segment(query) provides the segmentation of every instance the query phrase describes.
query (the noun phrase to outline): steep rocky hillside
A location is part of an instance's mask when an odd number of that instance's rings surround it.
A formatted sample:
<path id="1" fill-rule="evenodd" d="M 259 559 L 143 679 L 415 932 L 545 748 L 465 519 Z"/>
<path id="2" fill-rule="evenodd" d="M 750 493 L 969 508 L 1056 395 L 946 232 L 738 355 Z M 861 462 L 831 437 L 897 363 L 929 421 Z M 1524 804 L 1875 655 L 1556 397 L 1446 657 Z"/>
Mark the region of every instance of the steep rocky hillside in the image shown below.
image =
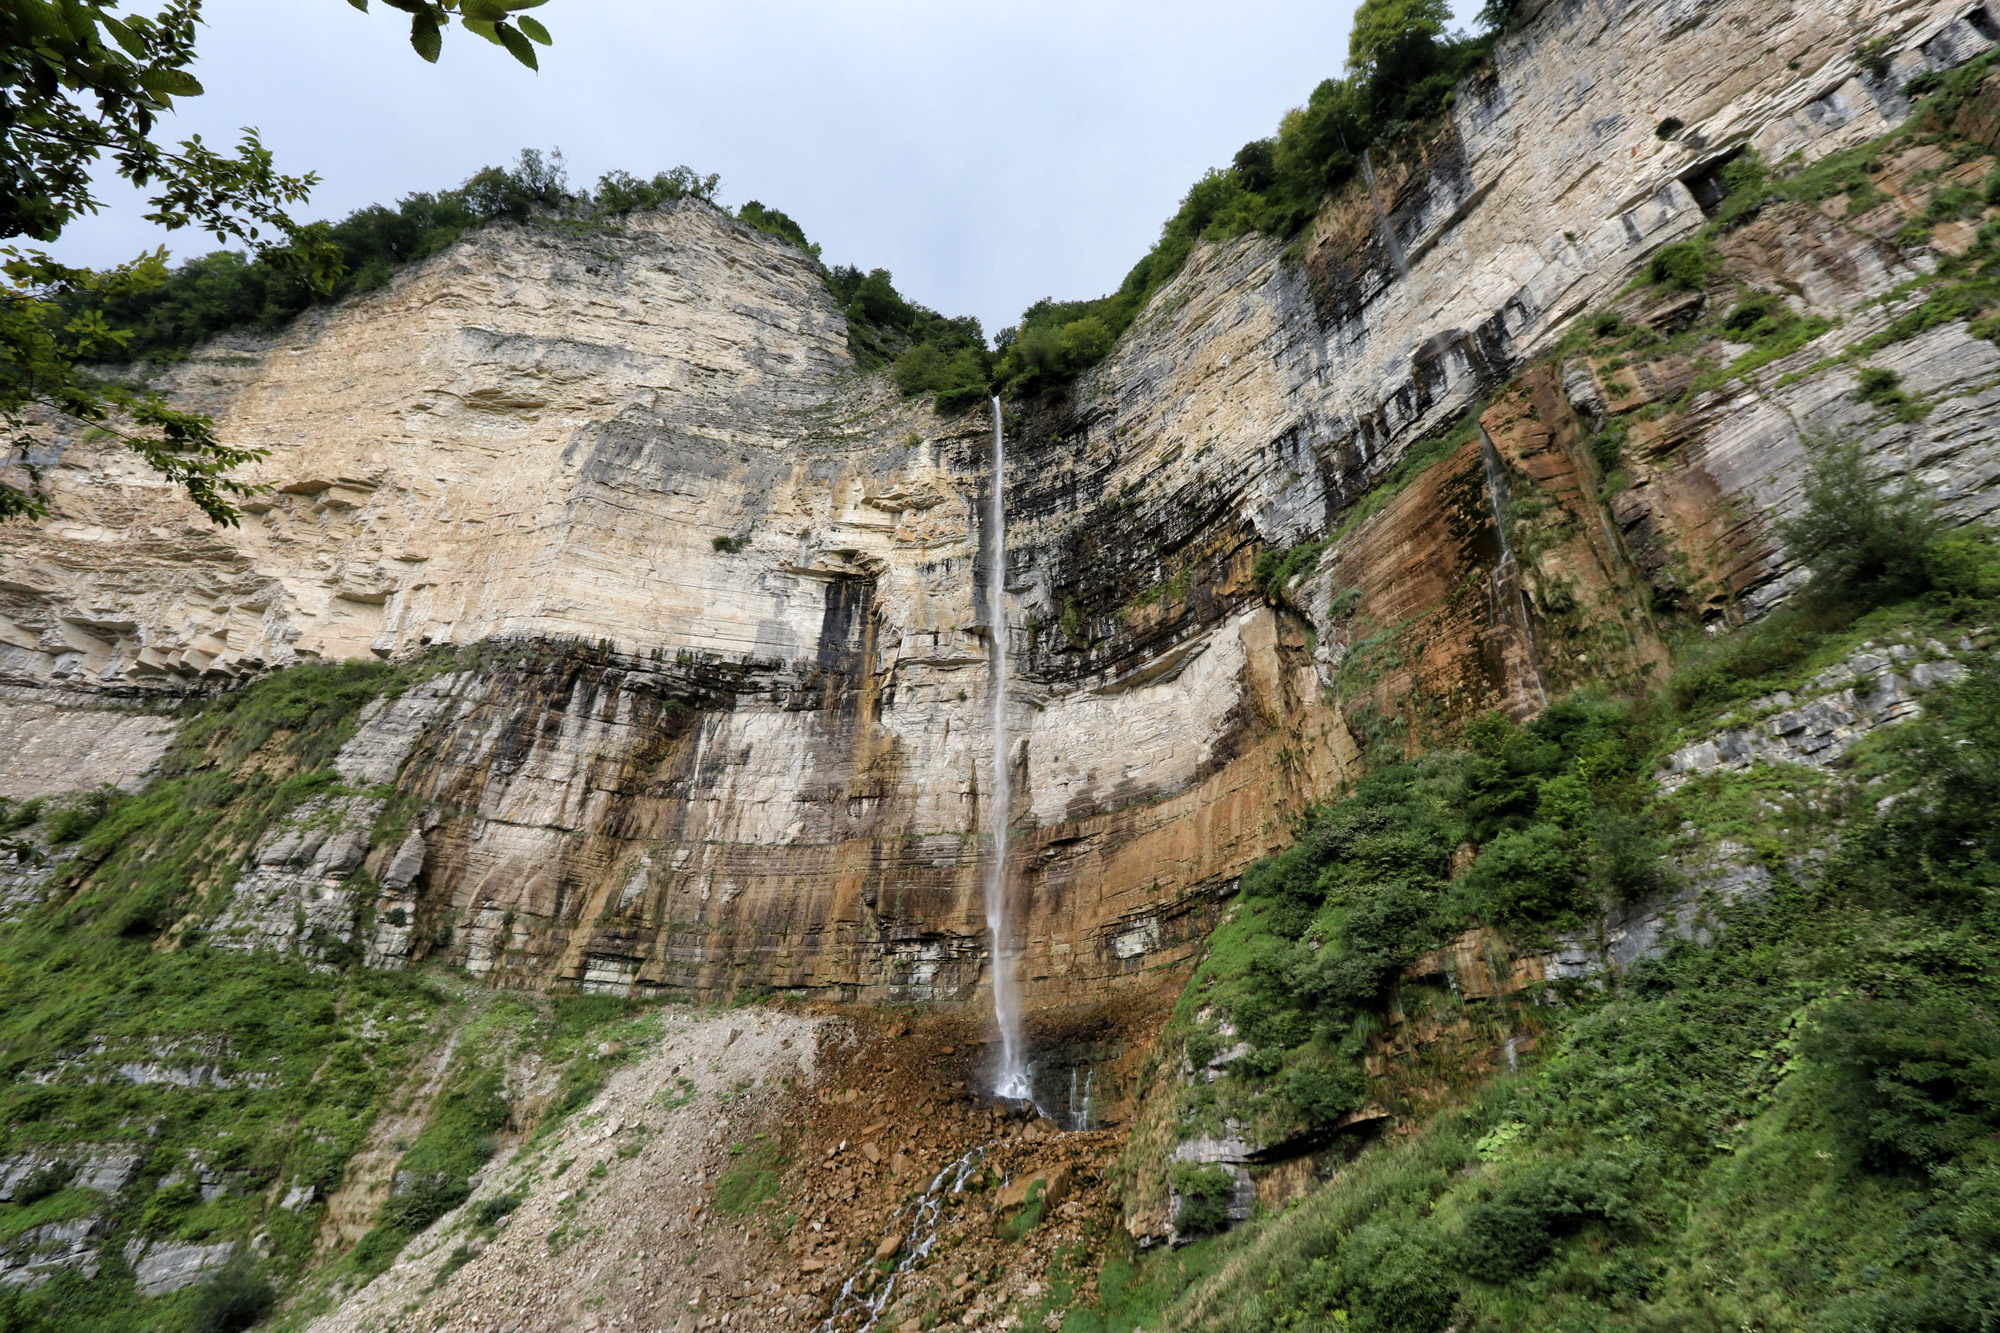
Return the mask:
<path id="1" fill-rule="evenodd" d="M 0 1318 L 27 1328 L 226 1327 L 280 1292 L 289 1327 L 966 1327 L 1319 1327 L 1974 1327 L 1924 1293 L 1970 1282 L 1993 1124 L 1982 849 L 1929 780 L 1952 747 L 1983 757 L 1996 592 L 1983 524 L 2000 498 L 2000 23 L 1976 3 L 1676 1 L 1532 5 L 1435 123 L 1331 195 L 1303 238 L 1205 241 L 1102 363 L 1061 398 L 1006 403 L 1009 473 L 990 476 L 986 415 L 943 417 L 857 368 L 815 259 L 694 199 L 607 224 L 496 225 L 275 337 L 226 337 L 166 373 L 164 387 L 267 456 L 243 527 L 217 530 L 101 438 L 47 438 L 53 517 L 0 529 L 0 784 L 9 861 L 0 862 Z M 1838 585 L 1785 528 L 1838 459 L 1929 515 L 1922 578 Z M 989 1105 L 984 865 L 1004 817 L 1042 1121 Z M 1939 1112 L 1845 1106 L 1824 1070 L 1922 1063 Z M 1011 809 L 992 809 L 992 635 L 1008 635 Z M 1769 1183 L 1789 1169 L 1861 1198 L 1815 1232 Z M 983 500 L 1006 494 L 1005 625 L 988 624 L 979 591 L 1000 552 Z M 1933 1146 L 1841 1156 L 1894 1113 Z M 1952 1042 L 1922 1053 L 1891 1000 L 1923 1008 Z M 1928 896 L 1883 869 L 1912 848 L 1935 859 Z M 1773 1257 L 1796 1231 L 1823 1267 Z M 1882 1258 L 1918 1233 L 1931 1259 Z"/>

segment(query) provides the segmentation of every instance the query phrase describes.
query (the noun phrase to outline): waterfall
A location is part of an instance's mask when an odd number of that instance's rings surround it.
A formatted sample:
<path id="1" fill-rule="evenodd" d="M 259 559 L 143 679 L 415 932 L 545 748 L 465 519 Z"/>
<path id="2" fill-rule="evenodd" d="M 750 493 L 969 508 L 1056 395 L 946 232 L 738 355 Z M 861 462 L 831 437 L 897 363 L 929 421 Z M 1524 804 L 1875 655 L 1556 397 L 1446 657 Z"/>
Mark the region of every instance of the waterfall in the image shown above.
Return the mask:
<path id="1" fill-rule="evenodd" d="M 1011 799 L 1006 707 L 1007 671 L 1007 638 L 1004 601 L 1006 558 L 1004 483 L 1005 469 L 1004 434 L 1000 398 L 991 399 L 993 427 L 992 470 L 987 523 L 993 542 L 987 589 L 988 622 L 993 648 L 991 681 L 993 737 L 992 810 L 993 851 L 986 878 L 985 907 L 991 942 L 994 1010 L 1003 1049 L 994 1091 L 1000 1098 L 1029 1100 L 1031 1092 L 1019 1006 L 1016 951 L 1008 918 L 1006 869 Z"/>
<path id="2" fill-rule="evenodd" d="M 1377 221 L 1378 234 L 1400 276 L 1408 279 L 1409 269 L 1402 248 L 1395 234 L 1391 220 L 1383 204 L 1378 188 L 1369 150 L 1364 148 L 1362 160 L 1363 173 Z"/>
<path id="3" fill-rule="evenodd" d="M 1505 470 L 1489 435 L 1482 425 L 1479 429 L 1487 495 L 1499 543 L 1500 557 L 1491 577 L 1490 588 L 1498 612 L 1518 636 L 1523 674 L 1533 686 L 1540 707 L 1547 707 L 1547 695 L 1536 658 L 1536 647 L 1518 566 L 1507 535 L 1505 512 L 1510 500 Z"/>

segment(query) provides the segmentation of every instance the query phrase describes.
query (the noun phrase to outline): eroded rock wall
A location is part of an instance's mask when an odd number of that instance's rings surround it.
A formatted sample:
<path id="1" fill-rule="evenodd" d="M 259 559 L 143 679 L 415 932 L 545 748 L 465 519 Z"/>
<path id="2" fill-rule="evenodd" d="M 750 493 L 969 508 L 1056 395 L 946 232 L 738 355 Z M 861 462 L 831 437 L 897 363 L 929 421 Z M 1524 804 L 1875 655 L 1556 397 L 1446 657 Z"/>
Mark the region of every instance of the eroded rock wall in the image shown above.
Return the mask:
<path id="1" fill-rule="evenodd" d="M 976 589 L 998 554 L 979 517 L 989 478 L 983 415 L 944 421 L 851 366 L 842 319 L 808 257 L 694 202 L 600 231 L 498 226 L 273 339 L 227 339 L 189 360 L 169 385 L 236 442 L 272 451 L 249 475 L 272 486 L 239 530 L 217 530 L 103 443 L 50 437 L 55 517 L 0 530 L 0 671 L 21 688 L 188 693 L 296 662 L 496 644 L 368 716 L 340 768 L 364 799 L 324 804 L 252 854 L 221 932 L 277 948 L 356 947 L 379 966 L 435 955 L 515 985 L 730 990 L 766 985 L 880 999 L 971 1000 L 986 978 L 979 870 L 990 828 L 989 643 Z M 1826 353 L 1818 346 L 1680 401 L 1698 366 L 1535 363 L 1660 247 L 1703 226 L 1719 162 L 1739 148 L 1810 158 L 1869 139 L 1907 115 L 1906 82 L 1993 46 L 1985 8 L 1919 0 L 1675 4 L 1547 4 L 1502 45 L 1436 138 L 1332 198 L 1295 258 L 1265 237 L 1205 245 L 1069 402 L 1013 411 L 1006 569 L 1017 894 L 1029 1003 L 1045 1012 L 1172 984 L 1243 865 L 1286 841 L 1288 816 L 1336 788 L 1369 743 L 1438 734 L 1493 706 L 1524 712 L 1583 679 L 1638 680 L 1659 664 L 1662 589 L 1715 616 L 1755 613 L 1792 585 L 1761 512 L 1793 497 L 1805 430 L 1846 423 L 1973 517 L 1989 508 L 1993 348 L 1950 323 L 1887 355 L 1948 402 L 1922 422 L 1888 426 L 1855 408 L 1846 367 L 1787 379 Z M 1801 207 L 1737 234 L 1730 260 L 1808 313 L 1850 309 L 1922 268 L 1876 226 Z M 1673 399 L 1676 411 L 1635 422 L 1636 475 L 1607 518 L 1586 440 L 1604 421 Z M 1412 448 L 1484 402 L 1478 429 L 1363 518 L 1358 506 Z M 1257 586 L 1259 551 L 1325 537 L 1329 546 L 1290 588 Z M 1884 74 L 1854 63 L 1858 34 L 1892 39 Z M 1500 517 L 1525 495 L 1543 516 L 1519 532 Z M 1853 314 L 1844 337 L 1892 313 Z M 1927 163 L 1896 164 L 1914 191 Z"/>

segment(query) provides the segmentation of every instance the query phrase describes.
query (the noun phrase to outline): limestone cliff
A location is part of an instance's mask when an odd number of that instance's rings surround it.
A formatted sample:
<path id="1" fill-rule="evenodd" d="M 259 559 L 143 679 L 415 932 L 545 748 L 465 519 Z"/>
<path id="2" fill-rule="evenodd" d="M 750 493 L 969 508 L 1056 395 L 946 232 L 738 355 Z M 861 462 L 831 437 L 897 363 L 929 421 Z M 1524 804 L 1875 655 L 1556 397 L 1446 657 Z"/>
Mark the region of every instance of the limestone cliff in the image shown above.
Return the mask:
<path id="1" fill-rule="evenodd" d="M 143 707 L 295 663 L 502 643 L 372 712 L 340 762 L 364 797 L 306 820 L 363 832 L 354 846 L 271 831 L 220 921 L 244 941 L 310 951 L 306 916 L 384 966 L 433 955 L 513 985 L 727 992 L 760 985 L 874 999 L 964 1001 L 979 992 L 987 953 L 978 896 L 989 637 L 974 591 L 994 548 L 979 526 L 985 421 L 941 419 L 852 368 L 842 319 L 807 256 L 692 201 L 606 229 L 498 226 L 273 339 L 228 338 L 175 369 L 167 385 L 236 443 L 272 451 L 249 476 L 272 487 L 239 530 L 215 530 L 102 442 L 51 439 L 56 516 L 0 532 L 0 652 L 12 729 L 48 753 L 87 755 L 109 715 L 74 712 L 79 696 Z M 1521 712 L 1580 680 L 1637 678 L 1660 659 L 1657 607 L 1730 620 L 1765 609 L 1795 584 L 1761 517 L 1792 497 L 1805 432 L 1844 427 L 1970 518 L 1992 507 L 1995 348 L 1948 321 L 1875 357 L 1937 408 L 1922 421 L 1887 422 L 1851 397 L 1853 366 L 1818 362 L 1897 316 L 1880 298 L 1936 260 L 1891 238 L 1909 209 L 1857 220 L 1804 206 L 1773 210 L 1725 243 L 1738 274 L 1840 330 L 1749 373 L 1710 378 L 1683 356 L 1626 368 L 1584 354 L 1538 367 L 1586 312 L 1607 308 L 1652 253 L 1701 229 L 1734 154 L 1812 160 L 1876 137 L 1908 115 L 1907 82 L 1990 50 L 1996 30 L 1984 7 L 1930 0 L 1780 6 L 1681 0 L 1662 4 L 1546 5 L 1502 45 L 1436 136 L 1328 201 L 1298 256 L 1258 236 L 1203 246 L 1069 403 L 1013 411 L 1008 534 L 1016 843 L 1029 1004 L 1047 1014 L 1175 980 L 1241 867 L 1283 841 L 1287 817 L 1338 786 L 1372 737 L 1436 731 L 1495 705 Z M 1672 401 L 1674 412 L 1634 421 L 1630 484 L 1599 514 L 1600 477 L 1582 441 L 1605 420 Z M 1251 576 L 1258 551 L 1333 535 L 1315 568 L 1273 604 Z M 1486 402 L 1477 430 L 1434 466 L 1369 498 L 1411 449 Z M 1555 507 L 1534 550 L 1518 560 L 1496 515 L 1515 493 Z M 14 790 L 136 779 L 124 757 L 97 773 L 68 759 Z M 1884 191 L 1917 209 L 1942 162 L 1887 163 Z M 1671 328 L 1700 305 L 1629 297 L 1625 318 Z M 389 842 L 368 843 L 390 788 L 418 811 Z M 1858 34 L 1888 40 L 1880 68 L 1856 59 Z M 121 757 L 160 743 L 121 721 Z"/>

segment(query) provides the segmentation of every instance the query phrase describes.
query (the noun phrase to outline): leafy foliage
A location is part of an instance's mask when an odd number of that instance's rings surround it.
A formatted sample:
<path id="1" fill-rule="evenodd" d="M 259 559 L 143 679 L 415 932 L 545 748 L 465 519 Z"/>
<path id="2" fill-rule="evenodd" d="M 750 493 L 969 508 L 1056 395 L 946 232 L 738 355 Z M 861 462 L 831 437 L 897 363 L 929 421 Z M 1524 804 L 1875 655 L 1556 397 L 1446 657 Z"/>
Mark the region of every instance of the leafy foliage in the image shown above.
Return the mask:
<path id="1" fill-rule="evenodd" d="M 1183 1163 L 1175 1167 L 1172 1177 L 1174 1189 L 1179 1199 L 1174 1221 L 1177 1231 L 1190 1236 L 1213 1233 L 1226 1229 L 1229 1221 L 1228 1209 L 1234 1195 L 1235 1179 L 1230 1171 L 1220 1166 Z"/>
<path id="2" fill-rule="evenodd" d="M 990 360 L 983 331 L 976 316 L 947 317 L 900 295 L 888 270 L 879 268 L 865 272 L 850 266 L 836 266 L 827 273 L 827 285 L 849 321 L 848 344 L 861 370 L 872 370 L 890 364 L 895 382 L 905 395 L 932 394 L 937 411 L 958 413 L 987 398 Z"/>
<path id="3" fill-rule="evenodd" d="M 440 56 L 443 32 L 454 17 L 466 28 L 505 50 L 529 69 L 539 69 L 534 44 L 549 46 L 553 42 L 546 28 L 537 20 L 518 12 L 544 5 L 548 0 L 382 0 L 385 6 L 411 15 L 411 47 L 425 60 L 434 64 Z M 366 13 L 369 0 L 347 0 L 353 7 Z"/>
<path id="4" fill-rule="evenodd" d="M 286 210 L 307 198 L 318 177 L 282 175 L 254 130 L 246 130 L 233 154 L 218 153 L 196 135 L 171 148 L 154 138 L 159 117 L 173 110 L 173 99 L 203 93 L 192 72 L 201 0 L 167 0 L 155 14 L 119 13 L 116 0 L 20 0 L 0 11 L 0 146 L 0 237 L 54 242 L 72 221 L 101 207 L 93 185 L 107 156 L 116 176 L 151 194 L 146 219 L 170 231 L 193 227 L 250 245 L 267 272 L 308 291 L 325 292 L 339 279 L 341 254 L 320 226 L 300 226 Z M 131 334 L 104 318 L 102 306 L 131 300 L 167 280 L 163 248 L 101 273 L 60 264 L 40 250 L 0 247 L 0 444 L 20 468 L 20 482 L 0 480 L 0 520 L 47 514 L 39 453 L 51 419 L 114 434 L 218 524 L 234 524 L 248 488 L 227 476 L 230 469 L 264 455 L 221 443 L 209 418 L 173 409 L 158 395 L 100 383 L 78 372 L 78 363 L 126 355 Z M 546 0 L 384 0 L 413 16 L 412 42 L 426 59 L 436 60 L 442 24 L 454 17 L 533 67 L 532 42 L 550 41 L 537 21 L 513 13 Z"/>
<path id="5" fill-rule="evenodd" d="M 1930 546 L 1941 534 L 1941 526 L 1924 495 L 1911 484 L 1893 489 L 1870 470 L 1865 452 L 1857 441 L 1835 442 L 1823 436 L 1807 440 L 1810 455 L 1800 511 L 1778 524 L 1778 534 L 1792 555 L 1812 569 L 1822 594 L 1885 601 L 1927 590 L 1931 580 L 1926 558 Z"/>
<path id="6" fill-rule="evenodd" d="M 601 177 L 595 192 L 570 190 L 561 154 L 524 150 L 513 168 L 486 167 L 453 190 L 408 195 L 393 208 L 372 205 L 322 229 L 337 259 L 332 276 L 320 284 L 306 281 L 283 265 L 226 250 L 187 261 L 152 286 L 111 296 L 72 295 L 65 304 L 76 318 L 94 317 L 130 331 L 128 337 L 97 349 L 99 357 L 172 360 L 218 334 L 239 328 L 277 328 L 314 305 L 381 287 L 403 266 L 437 253 L 471 230 L 496 222 L 522 223 L 544 214 L 613 218 L 687 199 L 711 200 L 720 183 L 716 176 L 701 177 L 684 165 L 644 181 L 618 170 Z"/>
<path id="7" fill-rule="evenodd" d="M 1799 774 L 1788 796 L 1774 774 L 1698 778 L 1658 809 L 1693 830 L 1750 827 L 1772 877 L 1767 896 L 1716 912 L 1710 940 L 1685 939 L 1554 1010 L 1543 1008 L 1542 1063 L 1499 1082 L 1411 1139 L 1368 1151 L 1304 1201 L 1229 1238 L 1230 1260 L 1168 1314 L 1165 1328 L 1240 1333 L 1321 1328 L 1546 1330 L 1990 1328 L 2000 1311 L 2000 1266 L 1993 1261 L 2000 1176 L 2000 988 L 1993 953 L 2000 843 L 1990 812 L 2000 795 L 2000 665 L 1979 660 L 1961 686 L 1933 697 L 1926 719 L 1898 730 L 1870 763 L 1881 784 L 1845 797 L 1838 779 Z M 1479 757 L 1525 775 L 1548 770 L 1532 749 L 1559 740 L 1486 724 Z M 1467 815 L 1471 823 L 1531 831 L 1527 804 L 1494 772 L 1465 778 L 1489 796 Z"/>

